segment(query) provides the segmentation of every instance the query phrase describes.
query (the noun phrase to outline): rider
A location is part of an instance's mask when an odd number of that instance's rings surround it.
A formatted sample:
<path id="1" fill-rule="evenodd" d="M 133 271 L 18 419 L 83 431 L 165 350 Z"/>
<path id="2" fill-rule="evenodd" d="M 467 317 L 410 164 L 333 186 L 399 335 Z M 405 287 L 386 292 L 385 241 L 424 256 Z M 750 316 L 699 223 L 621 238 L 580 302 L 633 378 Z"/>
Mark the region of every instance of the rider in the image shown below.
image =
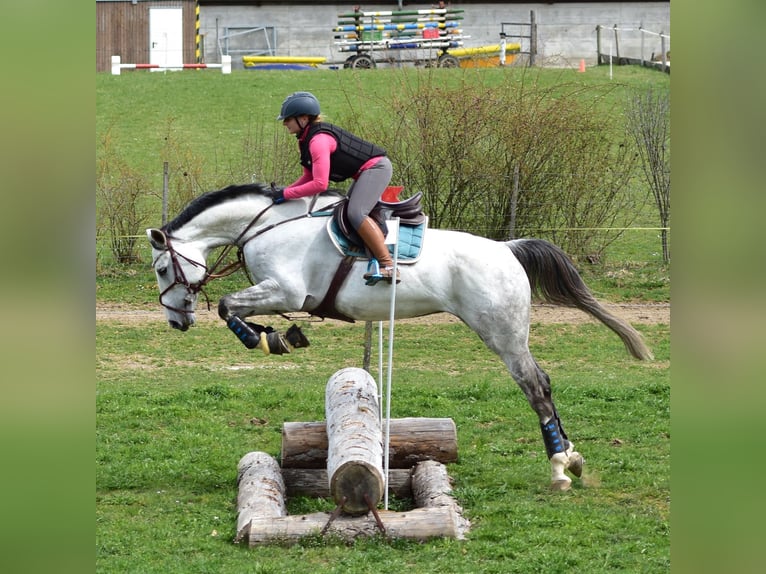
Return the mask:
<path id="1" fill-rule="evenodd" d="M 368 280 L 382 279 L 391 282 L 393 278 L 393 262 L 382 231 L 369 214 L 381 197 L 392 177 L 392 165 L 384 149 L 332 124 L 323 122 L 320 116 L 320 106 L 316 97 L 309 92 L 302 91 L 289 94 L 283 103 L 277 120 L 281 120 L 286 129 L 298 139 L 300 154 L 300 162 L 303 167 L 303 175 L 290 185 L 283 188 L 273 188 L 272 198 L 275 203 L 321 193 L 327 189 L 330 180 L 337 182 L 351 178 L 355 179 L 348 191 L 348 217 L 352 225 L 379 264 L 379 270 L 365 273 L 364 278 Z M 396 280 L 400 281 L 398 270 Z"/>

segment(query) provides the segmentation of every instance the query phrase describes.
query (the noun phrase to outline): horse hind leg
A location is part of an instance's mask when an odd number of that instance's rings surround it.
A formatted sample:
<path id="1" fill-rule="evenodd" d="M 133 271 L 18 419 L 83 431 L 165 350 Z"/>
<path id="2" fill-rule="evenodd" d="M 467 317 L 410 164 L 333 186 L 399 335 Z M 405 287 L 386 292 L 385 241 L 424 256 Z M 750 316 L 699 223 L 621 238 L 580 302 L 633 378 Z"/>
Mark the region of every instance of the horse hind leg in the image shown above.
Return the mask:
<path id="1" fill-rule="evenodd" d="M 508 366 L 511 374 L 524 392 L 531 407 L 538 414 L 543 441 L 551 467 L 551 489 L 559 491 L 570 490 L 572 481 L 566 473 L 567 470 L 576 477 L 581 477 L 584 459 L 574 448 L 574 444 L 568 439 L 552 399 L 550 380 L 548 376 L 529 355 L 528 360 Z"/>

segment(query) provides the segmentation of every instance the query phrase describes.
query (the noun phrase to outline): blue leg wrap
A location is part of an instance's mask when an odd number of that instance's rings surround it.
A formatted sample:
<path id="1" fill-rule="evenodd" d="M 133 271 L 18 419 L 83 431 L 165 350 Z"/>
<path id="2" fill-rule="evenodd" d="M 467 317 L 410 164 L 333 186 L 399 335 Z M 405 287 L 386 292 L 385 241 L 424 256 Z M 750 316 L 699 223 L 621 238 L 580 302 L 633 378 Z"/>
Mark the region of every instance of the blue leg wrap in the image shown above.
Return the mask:
<path id="1" fill-rule="evenodd" d="M 541 430 L 548 458 L 550 459 L 554 454 L 565 452 L 568 446 L 568 443 L 566 435 L 561 427 L 558 416 L 554 415 L 547 423 L 541 425 Z"/>
<path id="2" fill-rule="evenodd" d="M 256 347 L 260 340 L 260 335 L 238 316 L 232 316 L 227 320 L 227 325 L 230 329 L 248 349 L 252 349 Z"/>

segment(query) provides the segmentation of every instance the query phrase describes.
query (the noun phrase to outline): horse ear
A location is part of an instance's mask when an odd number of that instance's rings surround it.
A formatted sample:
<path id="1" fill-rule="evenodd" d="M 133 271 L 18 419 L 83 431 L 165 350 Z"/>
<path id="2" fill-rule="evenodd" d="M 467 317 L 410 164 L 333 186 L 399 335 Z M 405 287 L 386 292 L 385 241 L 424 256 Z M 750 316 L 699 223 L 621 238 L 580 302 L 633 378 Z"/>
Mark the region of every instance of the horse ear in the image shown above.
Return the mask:
<path id="1" fill-rule="evenodd" d="M 159 250 L 163 250 L 167 248 L 167 239 L 163 231 L 159 229 L 155 228 L 150 228 L 146 230 L 147 236 L 151 244 L 155 249 Z"/>

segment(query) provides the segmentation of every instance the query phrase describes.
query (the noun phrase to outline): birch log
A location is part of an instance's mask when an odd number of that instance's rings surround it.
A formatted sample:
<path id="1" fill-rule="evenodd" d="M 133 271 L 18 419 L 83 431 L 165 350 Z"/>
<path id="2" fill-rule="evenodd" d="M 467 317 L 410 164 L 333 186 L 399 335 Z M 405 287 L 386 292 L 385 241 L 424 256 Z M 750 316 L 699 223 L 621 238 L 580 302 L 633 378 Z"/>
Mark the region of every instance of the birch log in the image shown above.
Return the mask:
<path id="1" fill-rule="evenodd" d="M 451 418 L 392 418 L 390 424 L 389 455 L 389 468 L 410 468 L 421 460 L 435 460 L 446 464 L 458 460 L 456 425 Z M 327 456 L 326 422 L 285 422 L 282 431 L 281 464 L 283 469 L 290 468 L 325 468 Z"/>
<path id="2" fill-rule="evenodd" d="M 433 508 L 417 508 L 408 512 L 379 511 L 379 515 L 386 530 L 386 537 L 425 540 L 438 537 L 457 538 L 458 534 L 455 509 L 447 507 L 435 507 Z M 294 543 L 309 535 L 318 535 L 327 524 L 330 517 L 330 513 L 315 513 L 305 515 L 268 518 L 253 518 L 249 532 L 249 545 L 253 546 L 278 542 L 283 543 Z M 352 541 L 357 538 L 382 535 L 373 516 L 371 513 L 363 516 L 353 516 L 341 515 L 331 522 L 325 534 L 327 536 L 337 536 L 346 541 Z"/>
<path id="3" fill-rule="evenodd" d="M 325 404 L 328 443 L 327 470 L 330 494 L 335 502 L 349 515 L 368 513 L 370 505 L 376 506 L 382 497 L 384 489 L 384 478 L 382 466 L 382 440 L 376 382 L 366 370 L 352 367 L 340 370 L 329 379 L 326 387 Z"/>
<path id="4" fill-rule="evenodd" d="M 288 469 L 282 468 L 282 477 L 285 484 L 287 498 L 298 496 L 304 496 L 318 498 L 330 498 L 328 475 L 326 469 Z M 388 485 L 389 493 L 403 499 L 412 497 L 412 488 L 411 481 L 412 469 L 389 469 L 389 476 Z"/>
<path id="5" fill-rule="evenodd" d="M 248 537 L 251 520 L 255 518 L 269 518 L 286 516 L 285 493 L 286 491 L 280 468 L 276 460 L 266 453 L 260 452 L 250 452 L 241 458 L 238 464 L 238 496 L 237 501 L 238 513 L 236 542 Z"/>
<path id="6" fill-rule="evenodd" d="M 434 461 L 424 461 L 417 464 L 413 470 L 412 483 L 412 492 L 415 505 L 419 508 L 449 508 L 455 512 L 456 538 L 461 539 L 465 538 L 465 534 L 470 528 L 470 523 L 463 515 L 463 511 L 452 495 L 452 488 L 447 470 L 444 465 Z"/>

